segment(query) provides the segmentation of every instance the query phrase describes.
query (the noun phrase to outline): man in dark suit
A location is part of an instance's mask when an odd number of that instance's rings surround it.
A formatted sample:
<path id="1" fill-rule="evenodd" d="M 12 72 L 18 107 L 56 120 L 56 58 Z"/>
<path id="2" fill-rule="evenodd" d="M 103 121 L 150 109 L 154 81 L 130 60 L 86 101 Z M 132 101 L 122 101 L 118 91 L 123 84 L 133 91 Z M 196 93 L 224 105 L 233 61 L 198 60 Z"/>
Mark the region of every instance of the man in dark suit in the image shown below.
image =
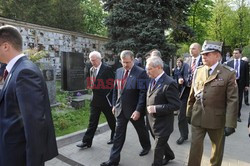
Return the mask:
<path id="1" fill-rule="evenodd" d="M 243 91 L 247 91 L 249 87 L 249 70 L 248 63 L 245 61 L 241 60 L 241 51 L 239 48 L 235 48 L 233 52 L 233 55 L 234 59 L 228 62 L 227 61 L 227 65 L 235 69 L 236 73 L 236 79 L 238 86 L 239 103 L 238 110 L 238 117 L 237 121 L 240 122 L 241 122 L 241 117 L 240 119 L 241 113 L 242 101 L 243 95 Z"/>
<path id="2" fill-rule="evenodd" d="M 22 37 L 15 27 L 7 25 L 0 27 L 0 61 L 7 64 L 6 68 L 5 81 L 3 88 L 0 93 L 0 166 L 43 166 L 46 161 L 58 155 L 53 123 L 52 119 L 47 87 L 41 72 L 38 67 L 27 58 L 22 52 Z"/>
<path id="3" fill-rule="evenodd" d="M 5 71 L 6 67 L 7 64 L 1 63 L 0 64 L 0 84 L 2 84 L 4 71 Z"/>
<path id="4" fill-rule="evenodd" d="M 178 80 L 178 83 L 183 86 L 180 94 L 181 103 L 181 107 L 178 116 L 178 125 L 180 133 L 180 138 L 175 142 L 180 145 L 184 142 L 184 141 L 188 139 L 188 133 L 189 133 L 187 120 L 186 119 L 186 109 L 188 97 L 189 96 L 192 79 L 194 72 L 198 66 L 202 65 L 202 59 L 200 53 L 201 48 L 200 44 L 196 43 L 192 43 L 194 44 L 191 44 L 189 50 L 191 57 L 188 58 L 183 65 L 180 76 Z"/>
<path id="5" fill-rule="evenodd" d="M 174 111 L 179 109 L 181 104 L 179 99 L 178 92 L 178 88 L 176 82 L 163 71 L 163 61 L 158 57 L 152 57 L 147 60 L 147 73 L 151 79 L 150 85 L 148 89 L 147 96 L 147 116 L 152 133 L 155 140 L 154 159 L 152 166 L 159 166 L 167 164 L 169 160 L 174 160 L 175 156 L 168 144 L 168 140 L 170 135 L 173 131 L 174 115 Z"/>
<path id="6" fill-rule="evenodd" d="M 234 133 L 237 123 L 237 104 L 238 98 L 237 85 L 235 75 L 235 71 L 231 68 L 225 65 L 221 65 L 218 60 L 221 58 L 222 42 L 210 41 L 206 40 L 202 47 L 202 60 L 204 65 L 197 68 L 194 74 L 192 85 L 187 104 L 187 114 L 186 114 L 188 121 L 191 125 L 192 138 L 190 151 L 189 155 L 188 166 L 200 166 L 202 158 L 204 138 L 208 134 L 212 144 L 211 156 L 209 165 L 214 166 L 221 166 L 223 155 L 225 140 L 225 136 L 228 136 Z"/>
<path id="7" fill-rule="evenodd" d="M 133 125 L 139 137 L 140 143 L 143 148 L 139 155 L 141 156 L 146 155 L 149 151 L 151 147 L 148 130 L 145 125 L 144 115 L 145 115 L 146 100 L 147 84 L 148 78 L 145 70 L 135 65 L 134 64 L 134 56 L 133 52 L 128 50 L 122 51 L 120 56 L 123 67 L 116 70 L 116 78 L 114 90 L 113 95 L 113 107 L 112 111 L 117 119 L 117 123 L 113 146 L 111 150 L 110 157 L 108 161 L 102 163 L 101 166 L 115 166 L 119 164 L 120 158 L 120 153 L 122 149 L 123 145 L 125 141 L 127 125 L 130 120 Z"/>
<path id="8" fill-rule="evenodd" d="M 114 79 L 114 75 L 112 69 L 112 68 L 101 62 L 102 57 L 100 53 L 96 51 L 94 51 L 89 54 L 89 58 L 92 65 L 90 69 L 90 76 L 88 79 L 88 88 L 91 88 L 93 92 L 93 96 L 90 105 L 90 115 L 88 128 L 82 140 L 82 143 L 75 145 L 78 147 L 83 148 L 87 147 L 87 148 L 92 146 L 92 141 L 96 130 L 98 125 L 99 119 L 101 113 L 102 111 L 107 120 L 109 126 L 111 130 L 111 133 L 110 140 L 106 143 L 111 144 L 113 143 L 113 138 L 115 131 L 115 118 L 113 114 L 112 113 L 112 107 L 111 102 L 112 94 L 110 94 L 111 91 L 113 87 Z M 111 96 L 111 98 L 108 97 Z"/>

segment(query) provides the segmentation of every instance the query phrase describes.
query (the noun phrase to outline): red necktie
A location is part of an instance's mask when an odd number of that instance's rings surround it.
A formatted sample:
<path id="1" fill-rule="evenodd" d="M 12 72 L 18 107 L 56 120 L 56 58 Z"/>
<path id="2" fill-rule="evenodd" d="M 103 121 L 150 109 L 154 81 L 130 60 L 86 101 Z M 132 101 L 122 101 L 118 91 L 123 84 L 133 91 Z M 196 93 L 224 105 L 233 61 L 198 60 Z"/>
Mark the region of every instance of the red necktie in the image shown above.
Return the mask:
<path id="1" fill-rule="evenodd" d="M 196 59 L 193 59 L 193 62 L 191 66 L 191 73 L 193 74 L 195 70 L 196 66 Z"/>
<path id="2" fill-rule="evenodd" d="M 4 81 L 5 81 L 8 75 L 8 72 L 5 68 L 3 76 Z"/>
<path id="3" fill-rule="evenodd" d="M 122 79 L 122 90 L 124 87 L 125 83 L 126 83 L 129 71 L 130 70 L 126 70 L 126 72 Z"/>

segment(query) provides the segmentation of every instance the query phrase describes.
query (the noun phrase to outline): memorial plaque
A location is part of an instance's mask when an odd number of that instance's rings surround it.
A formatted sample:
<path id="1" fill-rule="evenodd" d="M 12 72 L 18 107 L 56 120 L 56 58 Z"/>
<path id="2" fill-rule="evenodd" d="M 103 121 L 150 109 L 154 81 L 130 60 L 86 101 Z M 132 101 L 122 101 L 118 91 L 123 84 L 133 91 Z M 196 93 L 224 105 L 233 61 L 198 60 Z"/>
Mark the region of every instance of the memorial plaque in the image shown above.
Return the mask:
<path id="1" fill-rule="evenodd" d="M 50 63 L 46 62 L 41 62 L 37 64 L 41 70 L 44 78 L 46 82 L 49 96 L 50 103 L 51 105 L 55 105 L 57 103 L 56 100 L 56 86 L 55 71 L 55 67 L 53 67 Z"/>
<path id="2" fill-rule="evenodd" d="M 64 52 L 63 51 L 61 58 L 62 56 L 62 69 L 62 75 L 61 79 L 62 83 L 62 89 L 68 91 L 73 91 L 85 89 L 86 87 L 84 83 L 84 81 L 86 78 L 85 74 L 84 73 L 84 67 L 85 67 L 83 54 L 82 53 Z"/>

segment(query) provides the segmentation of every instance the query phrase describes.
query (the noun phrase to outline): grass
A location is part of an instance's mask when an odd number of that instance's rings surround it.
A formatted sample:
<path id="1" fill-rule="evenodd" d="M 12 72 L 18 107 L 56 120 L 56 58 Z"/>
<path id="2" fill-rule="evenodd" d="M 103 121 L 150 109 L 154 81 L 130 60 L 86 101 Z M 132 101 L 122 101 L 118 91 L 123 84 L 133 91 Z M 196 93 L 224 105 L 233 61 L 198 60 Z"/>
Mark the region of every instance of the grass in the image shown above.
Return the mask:
<path id="1" fill-rule="evenodd" d="M 68 102 L 68 93 L 64 91 L 61 91 L 60 88 L 61 86 L 59 81 L 57 81 L 57 85 L 56 96 L 57 102 L 60 102 L 61 104 L 60 106 L 52 108 L 52 115 L 54 123 L 55 128 L 56 136 L 61 136 L 78 131 L 87 128 L 89 120 L 90 110 L 90 109 L 89 105 L 90 101 L 85 101 L 85 106 L 77 110 L 71 107 Z M 106 120 L 103 114 L 101 114 L 99 122 L 99 124 L 102 123 L 106 122 Z"/>

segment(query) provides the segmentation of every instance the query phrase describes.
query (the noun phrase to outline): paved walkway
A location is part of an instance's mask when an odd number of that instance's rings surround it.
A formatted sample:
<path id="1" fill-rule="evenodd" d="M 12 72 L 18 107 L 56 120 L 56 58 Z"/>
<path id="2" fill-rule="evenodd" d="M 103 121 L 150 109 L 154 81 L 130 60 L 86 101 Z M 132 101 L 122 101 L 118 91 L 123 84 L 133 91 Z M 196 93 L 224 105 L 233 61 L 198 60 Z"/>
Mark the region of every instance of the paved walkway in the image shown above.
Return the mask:
<path id="1" fill-rule="evenodd" d="M 112 145 L 108 145 L 105 143 L 109 140 L 110 130 L 101 133 L 95 136 L 93 142 L 92 147 L 87 149 L 80 149 L 76 147 L 77 142 L 73 142 L 70 144 L 59 148 L 60 155 L 56 158 L 46 163 L 46 166 L 70 166 L 68 165 L 77 166 L 99 166 L 102 161 L 107 161 L 109 157 L 110 151 Z M 234 134 L 226 138 L 226 142 L 223 162 L 222 166 L 250 166 L 250 139 L 248 136 L 247 121 L 250 108 L 243 104 L 242 111 L 242 122 L 238 124 L 236 131 Z M 129 122 L 126 139 L 121 155 L 120 166 L 150 166 L 152 162 L 153 156 L 153 151 L 151 150 L 149 154 L 145 156 L 141 157 L 138 155 L 141 149 L 137 135 L 133 126 Z M 182 145 L 178 145 L 174 142 L 178 139 L 179 135 L 177 124 L 177 115 L 175 118 L 175 129 L 170 138 L 169 143 L 175 154 L 176 158 L 167 165 L 172 166 L 183 166 L 187 165 L 188 158 L 190 145 L 190 139 Z M 202 166 L 208 166 L 211 150 L 211 144 L 207 135 L 206 137 L 204 145 L 204 152 L 202 162 Z M 151 144 L 153 141 L 151 138 Z"/>

